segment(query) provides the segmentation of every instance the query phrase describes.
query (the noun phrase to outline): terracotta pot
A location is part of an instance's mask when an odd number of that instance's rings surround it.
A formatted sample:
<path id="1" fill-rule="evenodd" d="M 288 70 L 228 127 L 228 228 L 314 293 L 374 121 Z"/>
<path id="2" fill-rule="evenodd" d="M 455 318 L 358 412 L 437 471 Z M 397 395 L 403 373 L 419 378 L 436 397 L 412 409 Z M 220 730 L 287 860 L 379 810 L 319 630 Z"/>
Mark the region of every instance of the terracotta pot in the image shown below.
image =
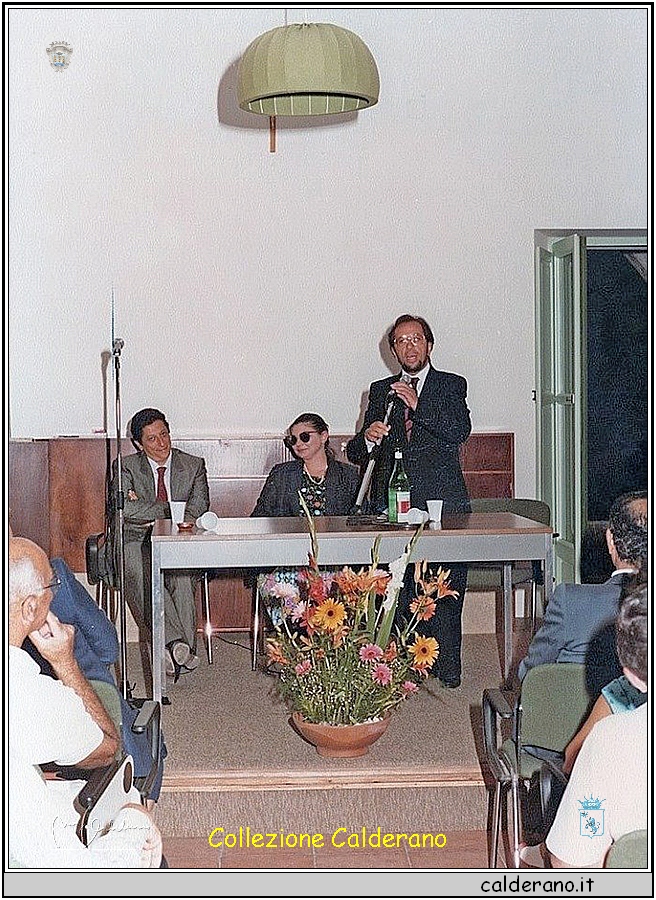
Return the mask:
<path id="1" fill-rule="evenodd" d="M 372 744 L 387 730 L 392 714 L 388 712 L 381 719 L 366 723 L 353 725 L 334 725 L 322 723 L 311 723 L 305 720 L 299 712 L 292 712 L 293 725 L 304 738 L 315 746 L 318 754 L 323 757 L 344 758 L 351 758 L 365 755 Z"/>

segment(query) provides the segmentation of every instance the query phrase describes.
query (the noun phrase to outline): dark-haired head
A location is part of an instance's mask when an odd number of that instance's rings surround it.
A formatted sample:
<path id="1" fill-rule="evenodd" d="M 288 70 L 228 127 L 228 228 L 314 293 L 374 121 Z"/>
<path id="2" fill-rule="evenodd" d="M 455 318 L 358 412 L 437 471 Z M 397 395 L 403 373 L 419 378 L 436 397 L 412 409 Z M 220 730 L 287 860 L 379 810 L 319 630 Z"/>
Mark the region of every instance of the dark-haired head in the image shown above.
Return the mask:
<path id="1" fill-rule="evenodd" d="M 423 317 L 405 314 L 398 317 L 391 328 L 388 333 L 388 341 L 390 349 L 394 350 L 395 333 L 397 328 L 404 324 L 415 322 L 420 326 L 428 345 L 434 345 L 434 338 L 432 330 L 430 326 Z"/>
<path id="2" fill-rule="evenodd" d="M 640 569 L 647 557 L 648 538 L 647 533 L 647 491 L 635 491 L 619 496 L 612 504 L 609 512 L 608 529 L 617 555 L 621 561 L 632 564 L 635 568 Z"/>
<path id="3" fill-rule="evenodd" d="M 308 425 L 308 430 L 315 431 L 320 434 L 326 433 L 326 437 L 324 447 L 326 454 L 329 458 L 334 458 L 334 453 L 332 449 L 329 445 L 328 426 L 324 419 L 319 414 L 308 412 L 300 415 L 288 426 L 285 444 L 294 453 L 293 447 L 289 441 L 292 429 L 298 425 Z"/>
<path id="4" fill-rule="evenodd" d="M 139 451 L 142 440 L 143 429 L 148 426 L 158 421 L 162 421 L 166 427 L 167 431 L 171 431 L 164 414 L 160 411 L 154 408 L 145 408 L 135 413 L 130 422 L 130 436 L 133 444 Z"/>
<path id="5" fill-rule="evenodd" d="M 622 667 L 627 669 L 635 675 L 646 684 L 648 680 L 648 624 L 647 615 L 648 589 L 647 584 L 643 585 L 625 596 L 620 603 L 616 625 L 617 647 L 618 658 Z"/>

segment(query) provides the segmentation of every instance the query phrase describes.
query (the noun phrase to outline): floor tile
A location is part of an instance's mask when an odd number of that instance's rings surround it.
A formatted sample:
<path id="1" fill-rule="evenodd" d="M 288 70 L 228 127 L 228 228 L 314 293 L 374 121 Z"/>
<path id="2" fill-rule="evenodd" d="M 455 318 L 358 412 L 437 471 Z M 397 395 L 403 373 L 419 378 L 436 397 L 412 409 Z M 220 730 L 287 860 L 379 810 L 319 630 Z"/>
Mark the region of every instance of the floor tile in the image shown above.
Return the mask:
<path id="1" fill-rule="evenodd" d="M 225 849 L 222 854 L 220 862 L 220 868 L 229 868 L 236 869 L 243 868 L 290 869 L 294 868 L 309 869 L 314 868 L 314 858 L 311 850 L 302 850 L 296 851 L 292 850 L 242 849 Z"/>
<path id="2" fill-rule="evenodd" d="M 215 848 L 210 847 L 207 839 L 202 837 L 180 838 L 165 838 L 163 840 L 163 852 L 170 868 L 189 868 L 193 869 L 214 868 L 218 867 L 219 851 Z"/>
<path id="3" fill-rule="evenodd" d="M 315 850 L 316 861 L 315 868 L 350 868 L 373 869 L 396 868 L 409 868 L 409 860 L 403 847 L 397 848 L 373 849 L 324 848 Z"/>

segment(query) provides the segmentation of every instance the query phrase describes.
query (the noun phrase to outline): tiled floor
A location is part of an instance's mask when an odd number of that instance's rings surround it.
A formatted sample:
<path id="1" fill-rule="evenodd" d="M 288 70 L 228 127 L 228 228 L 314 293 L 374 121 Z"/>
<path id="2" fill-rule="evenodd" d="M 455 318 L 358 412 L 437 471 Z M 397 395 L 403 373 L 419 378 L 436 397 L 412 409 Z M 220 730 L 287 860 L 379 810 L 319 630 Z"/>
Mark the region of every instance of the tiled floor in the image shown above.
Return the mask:
<path id="1" fill-rule="evenodd" d="M 306 869 L 356 868 L 369 869 L 399 868 L 404 869 L 439 868 L 468 869 L 487 868 L 487 834 L 483 831 L 457 832 L 446 835 L 446 845 L 441 849 L 413 849 L 405 845 L 398 848 L 361 850 L 329 847 L 317 849 L 290 850 L 216 849 L 210 846 L 207 839 L 202 837 L 186 838 L 164 838 L 164 852 L 170 868 L 203 869 L 213 868 L 250 869 L 258 868 L 277 869 L 297 868 Z"/>

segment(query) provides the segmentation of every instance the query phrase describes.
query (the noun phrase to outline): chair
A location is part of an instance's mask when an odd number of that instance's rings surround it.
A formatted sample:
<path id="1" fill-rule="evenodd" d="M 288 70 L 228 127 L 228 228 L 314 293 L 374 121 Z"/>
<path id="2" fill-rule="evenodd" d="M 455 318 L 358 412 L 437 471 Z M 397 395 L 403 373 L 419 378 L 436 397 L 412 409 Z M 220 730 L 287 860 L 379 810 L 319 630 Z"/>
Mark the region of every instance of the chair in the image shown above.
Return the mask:
<path id="1" fill-rule="evenodd" d="M 603 868 L 644 869 L 648 868 L 648 834 L 646 830 L 637 830 L 625 834 L 612 844 L 608 851 Z"/>
<path id="2" fill-rule="evenodd" d="M 588 714 L 592 699 L 587 692 L 584 664 L 556 663 L 539 666 L 529 670 L 522 684 L 519 696 L 513 697 L 497 689 L 484 690 L 482 702 L 483 733 L 485 757 L 494 780 L 494 788 L 491 798 L 492 833 L 489 860 L 489 868 L 496 868 L 501 820 L 501 799 L 503 793 L 510 794 L 513 828 L 513 867 L 519 868 L 519 846 L 522 829 L 520 811 L 520 788 L 524 789 L 525 798 L 533 773 L 539 773 L 544 759 L 555 759 L 561 754 Z M 505 721 L 510 727 L 511 736 L 504 739 L 501 724 Z"/>
<path id="3" fill-rule="evenodd" d="M 551 525 L 551 512 L 548 504 L 543 501 L 531 499 L 499 498 L 482 498 L 470 500 L 473 513 L 488 513 L 503 512 L 512 513 L 547 525 Z M 535 630 L 537 597 L 537 585 L 544 585 L 544 578 L 541 565 L 537 560 L 513 566 L 512 577 L 513 588 L 532 582 L 531 605 L 531 624 L 532 634 Z M 477 591 L 492 590 L 497 591 L 502 588 L 502 571 L 498 564 L 471 565 L 468 569 L 467 589 Z"/>
<path id="4" fill-rule="evenodd" d="M 116 605 L 116 587 L 106 567 L 106 536 L 104 532 L 91 535 L 85 540 L 85 554 L 86 574 L 88 583 L 96 587 L 96 603 L 105 613 L 112 622 L 116 621 L 117 610 Z"/>
<path id="5" fill-rule="evenodd" d="M 137 770 L 144 769 L 144 774 L 134 777 L 134 785 L 139 791 L 143 802 L 151 797 L 154 785 L 157 779 L 164 752 L 161 729 L 161 705 L 155 701 L 148 699 L 132 699 L 125 702 L 131 708 L 129 717 L 124 716 L 124 705 L 117 687 L 109 682 L 94 680 L 88 682 L 93 688 L 109 717 L 115 725 L 118 735 L 124 735 L 113 762 L 110 766 L 92 770 L 53 763 L 44 764 L 41 768 L 47 778 L 53 777 L 65 780 L 87 780 L 97 789 L 106 780 L 99 774 L 121 762 L 130 756 L 132 772 L 135 767 L 133 756 L 137 759 Z M 127 730 L 136 736 L 146 735 L 147 748 L 133 739 L 127 741 L 126 734 Z M 93 779 L 98 773 L 98 785 Z"/>

